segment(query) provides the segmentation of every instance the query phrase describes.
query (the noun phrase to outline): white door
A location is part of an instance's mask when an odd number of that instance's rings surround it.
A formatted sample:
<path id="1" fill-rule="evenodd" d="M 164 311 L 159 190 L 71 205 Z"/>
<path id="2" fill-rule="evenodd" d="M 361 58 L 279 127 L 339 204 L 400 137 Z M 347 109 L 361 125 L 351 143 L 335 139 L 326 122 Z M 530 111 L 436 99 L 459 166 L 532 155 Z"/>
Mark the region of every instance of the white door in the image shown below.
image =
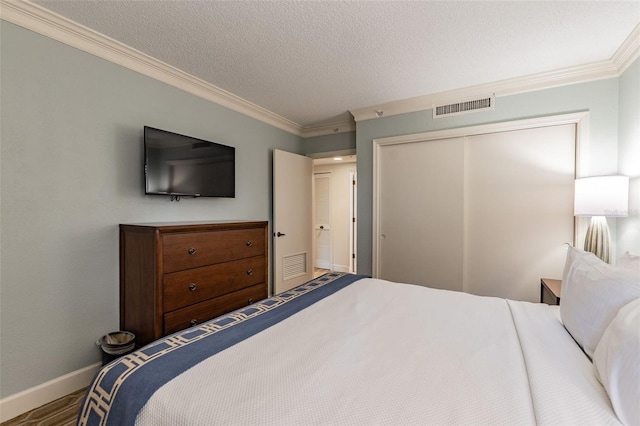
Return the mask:
<path id="1" fill-rule="evenodd" d="M 573 202 L 575 167 L 575 124 L 562 125 L 473 136 L 468 139 L 465 151 L 465 235 L 464 290 L 470 293 L 536 302 L 540 299 L 540 277 L 561 278 L 566 254 L 565 242 L 572 242 L 574 225 Z"/>
<path id="2" fill-rule="evenodd" d="M 332 246 L 331 223 L 331 172 L 315 173 L 314 178 L 315 209 L 314 213 L 314 231 L 316 252 L 314 266 L 318 268 L 332 270 Z"/>
<path id="3" fill-rule="evenodd" d="M 378 266 L 376 276 L 386 280 L 409 283 L 450 290 L 462 290 L 463 242 L 463 216 L 464 138 L 457 138 L 414 143 L 387 145 L 380 148 L 378 167 L 379 182 L 378 187 Z"/>
<path id="4" fill-rule="evenodd" d="M 312 233 L 312 159 L 307 157 L 279 150 L 274 150 L 273 159 L 273 230 L 274 294 L 290 289 L 313 278 L 312 258 L 313 254 Z"/>

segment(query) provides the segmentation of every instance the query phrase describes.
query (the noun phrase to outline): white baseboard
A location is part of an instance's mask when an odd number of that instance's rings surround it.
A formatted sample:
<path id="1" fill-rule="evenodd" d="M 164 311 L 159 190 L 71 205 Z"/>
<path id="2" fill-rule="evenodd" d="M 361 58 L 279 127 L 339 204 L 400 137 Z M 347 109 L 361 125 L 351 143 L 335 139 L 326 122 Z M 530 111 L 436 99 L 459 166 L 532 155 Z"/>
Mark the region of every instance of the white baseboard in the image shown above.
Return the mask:
<path id="1" fill-rule="evenodd" d="M 101 367 L 101 363 L 96 363 L 26 390 L 0 400 L 0 423 L 11 419 L 31 410 L 39 407 L 85 387 L 89 384 L 97 371 Z"/>
<path id="2" fill-rule="evenodd" d="M 347 265 L 340 265 L 334 264 L 332 270 L 338 272 L 343 272 L 348 273 L 349 271 L 349 266 Z"/>

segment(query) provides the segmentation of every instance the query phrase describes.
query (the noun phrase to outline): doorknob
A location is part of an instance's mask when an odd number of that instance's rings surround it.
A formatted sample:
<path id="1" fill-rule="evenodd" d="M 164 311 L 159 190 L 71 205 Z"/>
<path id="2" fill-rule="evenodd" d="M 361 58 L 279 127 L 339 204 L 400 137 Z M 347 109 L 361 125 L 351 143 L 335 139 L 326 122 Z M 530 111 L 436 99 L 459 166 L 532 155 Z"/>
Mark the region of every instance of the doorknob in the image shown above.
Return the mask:
<path id="1" fill-rule="evenodd" d="M 286 234 L 279 232 L 277 232 L 276 236 L 278 237 L 285 236 Z"/>
<path id="2" fill-rule="evenodd" d="M 321 230 L 325 228 L 324 227 L 323 225 L 319 225 L 321 226 L 319 227 Z"/>

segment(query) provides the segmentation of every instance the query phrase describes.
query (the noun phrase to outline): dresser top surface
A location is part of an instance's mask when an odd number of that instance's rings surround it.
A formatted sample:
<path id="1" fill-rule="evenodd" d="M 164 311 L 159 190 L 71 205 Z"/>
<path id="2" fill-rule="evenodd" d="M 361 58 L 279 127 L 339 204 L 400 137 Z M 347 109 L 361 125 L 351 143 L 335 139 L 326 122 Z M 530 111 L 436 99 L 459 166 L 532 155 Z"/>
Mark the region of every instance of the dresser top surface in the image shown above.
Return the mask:
<path id="1" fill-rule="evenodd" d="M 219 220 L 217 221 L 186 221 L 164 222 L 134 223 L 124 224 L 120 224 L 120 228 L 139 228 L 151 229 L 172 230 L 185 228 L 189 228 L 193 229 L 198 228 L 207 229 L 240 228 L 264 226 L 268 225 L 268 221 L 255 221 L 245 220 L 241 221 L 235 220 Z"/>

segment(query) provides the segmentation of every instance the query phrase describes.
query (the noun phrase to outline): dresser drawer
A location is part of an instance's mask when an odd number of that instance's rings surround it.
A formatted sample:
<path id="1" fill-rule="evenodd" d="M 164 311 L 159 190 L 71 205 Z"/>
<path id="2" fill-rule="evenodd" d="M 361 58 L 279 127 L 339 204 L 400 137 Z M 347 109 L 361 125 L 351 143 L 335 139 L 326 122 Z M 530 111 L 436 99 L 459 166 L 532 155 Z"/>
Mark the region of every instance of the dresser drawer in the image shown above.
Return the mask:
<path id="1" fill-rule="evenodd" d="M 247 287 L 264 282 L 265 278 L 265 264 L 263 255 L 255 257 L 176 272 L 163 275 L 163 311 L 167 312 L 222 295 Z"/>
<path id="2" fill-rule="evenodd" d="M 163 236 L 163 270 L 167 273 L 223 262 L 262 255 L 265 253 L 265 232 L 263 227 L 259 229 L 248 229 L 202 232 L 167 234 Z"/>
<path id="3" fill-rule="evenodd" d="M 208 320 L 263 299 L 267 297 L 267 288 L 266 284 L 263 283 L 250 287 L 222 296 L 212 299 L 184 308 L 164 314 L 164 335 L 169 334 L 194 325 L 199 324 Z"/>

